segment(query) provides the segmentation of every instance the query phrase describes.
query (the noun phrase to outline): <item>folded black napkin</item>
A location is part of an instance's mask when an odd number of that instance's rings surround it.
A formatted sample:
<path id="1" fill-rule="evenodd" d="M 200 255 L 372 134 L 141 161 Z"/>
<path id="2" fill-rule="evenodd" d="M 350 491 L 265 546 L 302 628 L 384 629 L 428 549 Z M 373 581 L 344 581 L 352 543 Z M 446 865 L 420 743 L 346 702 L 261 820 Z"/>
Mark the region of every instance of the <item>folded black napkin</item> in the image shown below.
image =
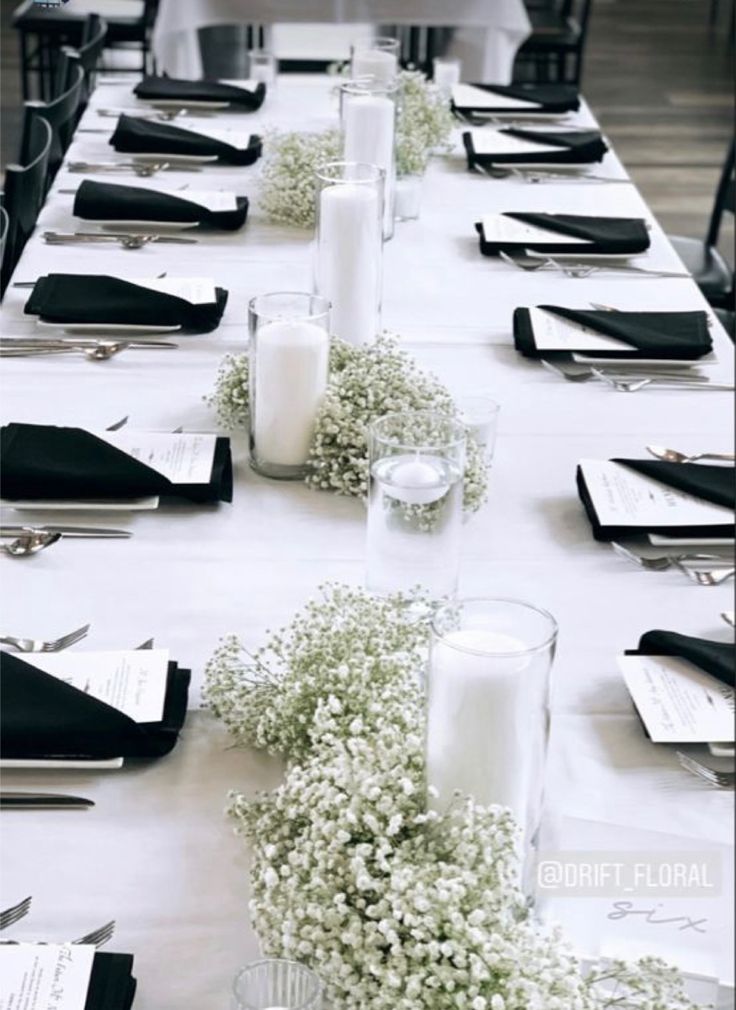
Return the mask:
<path id="1" fill-rule="evenodd" d="M 667 485 L 713 503 L 736 509 L 735 467 L 618 458 L 611 461 L 621 464 Z M 688 526 L 652 526 L 644 528 L 632 526 L 605 526 L 600 523 L 581 468 L 577 467 L 577 484 L 579 495 L 587 513 L 596 540 L 607 541 L 642 533 L 654 533 L 684 537 L 725 538 L 734 536 L 733 523 L 718 525 Z"/>
<path id="2" fill-rule="evenodd" d="M 83 180 L 76 193 L 73 208 L 74 215 L 87 220 L 173 222 L 195 222 L 201 225 L 227 230 L 236 230 L 242 227 L 246 220 L 249 204 L 247 197 L 236 197 L 237 209 L 226 211 L 212 211 L 184 196 L 138 187 Z"/>
<path id="3" fill-rule="evenodd" d="M 625 218 L 597 217 L 561 214 L 505 212 L 505 216 L 549 231 L 549 239 L 536 242 L 501 242 L 487 241 L 484 235 L 481 221 L 476 224 L 480 239 L 480 251 L 487 256 L 497 255 L 501 251 L 512 251 L 524 248 L 552 253 L 605 254 L 616 254 L 633 255 L 646 251 L 650 244 L 649 234 L 644 221 L 636 218 Z M 581 244 L 569 243 L 555 243 L 555 233 L 581 238 Z"/>
<path id="4" fill-rule="evenodd" d="M 244 149 L 237 148 L 223 141 L 166 123 L 160 123 L 123 114 L 119 118 L 116 128 L 109 141 L 116 151 L 137 154 L 153 154 L 195 156 L 216 156 L 219 162 L 237 165 L 252 165 L 262 154 L 262 142 L 259 136 L 251 134 L 248 146 Z"/>
<path id="5" fill-rule="evenodd" d="M 660 630 L 652 630 L 641 636 L 637 650 L 627 650 L 627 655 L 653 655 L 678 657 L 689 661 L 702 670 L 710 674 L 730 687 L 735 686 L 736 674 L 736 645 L 688 636 L 676 632 Z"/>
<path id="6" fill-rule="evenodd" d="M 136 990 L 136 979 L 132 976 L 133 956 L 129 954 L 107 953 L 96 952 L 94 956 L 85 1006 L 85 1010 L 131 1010 Z"/>
<path id="7" fill-rule="evenodd" d="M 134 89 L 134 93 L 138 98 L 151 101 L 162 100 L 179 100 L 183 102 L 208 101 L 225 102 L 248 111 L 254 111 L 260 108 L 265 98 L 266 84 L 259 82 L 254 90 L 210 80 L 188 80 L 172 78 L 164 76 L 148 75 Z"/>
<path id="8" fill-rule="evenodd" d="M 125 499 L 155 495 L 179 498 L 199 503 L 232 502 L 233 483 L 230 438 L 217 437 L 211 476 L 207 484 L 174 484 L 157 471 L 91 433 L 80 428 L 14 423 L 0 427 L 0 481 L 3 497 L 8 499 L 73 500 Z"/>
<path id="9" fill-rule="evenodd" d="M 146 326 L 180 326 L 191 333 L 205 333 L 214 330 L 220 323 L 228 298 L 227 290 L 217 287 L 214 302 L 193 304 L 178 296 L 149 289 L 120 278 L 103 275 L 71 274 L 49 274 L 38 279 L 23 311 L 27 314 L 39 316 L 42 321 L 65 324 L 137 325 Z"/>
<path id="10" fill-rule="evenodd" d="M 190 671 L 178 667 L 176 662 L 169 662 L 163 719 L 155 723 L 137 723 L 124 713 L 34 666 L 31 657 L 22 658 L 4 651 L 0 656 L 0 687 L 3 702 L 0 711 L 0 756 L 5 759 L 66 759 L 157 758 L 168 754 L 175 746 L 186 716 Z"/>
<path id="11" fill-rule="evenodd" d="M 555 151 L 523 153 L 476 153 L 474 146 L 473 135 L 469 130 L 463 134 L 463 141 L 467 155 L 469 169 L 476 164 L 563 164 L 583 164 L 600 162 L 609 149 L 597 130 L 581 131 L 535 131 L 513 128 L 499 130 L 501 134 L 541 144 L 552 145 L 559 149 Z"/>
<path id="12" fill-rule="evenodd" d="M 600 351 L 590 350 L 583 346 L 573 349 L 590 357 L 633 359 L 637 358 L 684 359 L 697 359 L 712 351 L 712 342 L 708 328 L 708 315 L 703 311 L 681 312 L 618 312 L 578 310 L 552 305 L 540 305 L 539 308 L 558 316 L 583 325 L 603 335 L 622 340 L 634 347 Z M 529 308 L 518 308 L 514 311 L 513 326 L 515 348 L 526 357 L 554 357 L 555 352 L 537 348 Z"/>
<path id="13" fill-rule="evenodd" d="M 580 103 L 577 88 L 567 85 L 546 85 L 522 84 L 507 86 L 475 84 L 471 85 L 491 94 L 537 103 L 539 108 L 510 109 L 505 105 L 501 105 L 496 109 L 486 106 L 465 105 L 461 106 L 453 105 L 458 111 L 484 113 L 502 112 L 517 115 L 547 113 L 558 113 L 579 110 Z"/>

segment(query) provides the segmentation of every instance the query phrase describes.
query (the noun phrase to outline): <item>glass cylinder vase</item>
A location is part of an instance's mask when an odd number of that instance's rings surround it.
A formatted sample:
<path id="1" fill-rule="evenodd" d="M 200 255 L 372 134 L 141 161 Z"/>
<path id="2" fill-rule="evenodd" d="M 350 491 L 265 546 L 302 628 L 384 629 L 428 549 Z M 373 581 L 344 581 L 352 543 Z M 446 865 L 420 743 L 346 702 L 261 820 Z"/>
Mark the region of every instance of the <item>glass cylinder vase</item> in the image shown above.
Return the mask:
<path id="1" fill-rule="evenodd" d="M 383 236 L 386 241 L 393 236 L 394 230 L 396 178 L 395 153 L 398 85 L 397 81 L 382 82 L 371 80 L 346 81 L 340 88 L 340 110 L 343 138 L 343 156 L 345 161 L 375 165 L 384 171 L 384 195 Z"/>
<path id="2" fill-rule="evenodd" d="M 323 987 L 318 977 L 304 965 L 287 960 L 271 959 L 252 963 L 241 970 L 233 982 L 234 1010 L 323 1010 Z"/>
<path id="3" fill-rule="evenodd" d="M 418 173 L 399 176 L 396 181 L 394 208 L 395 221 L 410 221 L 418 219 L 420 214 L 424 180 L 424 175 Z"/>
<path id="4" fill-rule="evenodd" d="M 327 386 L 329 361 L 329 302 L 321 296 L 300 292 L 274 292 L 254 297 L 249 303 L 249 398 L 251 466 L 265 476 L 282 479 L 299 479 L 305 476 L 315 420 Z"/>
<path id="5" fill-rule="evenodd" d="M 331 330 L 334 335 L 351 344 L 358 345 L 372 341 L 379 332 L 382 294 L 383 218 L 384 172 L 376 165 L 350 162 L 332 162 L 316 170 L 316 229 L 314 275 L 314 289 L 331 303 Z"/>
<path id="6" fill-rule="evenodd" d="M 438 609 L 434 618 L 427 686 L 426 768 L 427 784 L 438 792 L 427 797 L 430 808 L 443 811 L 449 807 L 456 789 L 482 806 L 497 804 L 510 808 L 522 832 L 522 854 L 534 843 L 541 817 L 549 725 L 549 684 L 558 631 L 556 621 L 548 612 L 523 601 L 508 599 L 474 598 L 455 601 Z"/>
<path id="7" fill-rule="evenodd" d="M 450 596 L 456 592 L 461 538 L 466 438 L 464 425 L 446 415 L 429 411 L 412 411 L 385 415 L 372 424 L 369 433 L 369 496 L 367 526 L 367 584 L 369 589 L 382 594 L 410 590 L 419 585 L 434 598 Z"/>
<path id="8" fill-rule="evenodd" d="M 396 38 L 385 36 L 378 36 L 373 38 L 356 42 L 351 45 L 351 79 L 363 78 L 385 83 L 391 81 L 399 74 L 400 41 Z"/>

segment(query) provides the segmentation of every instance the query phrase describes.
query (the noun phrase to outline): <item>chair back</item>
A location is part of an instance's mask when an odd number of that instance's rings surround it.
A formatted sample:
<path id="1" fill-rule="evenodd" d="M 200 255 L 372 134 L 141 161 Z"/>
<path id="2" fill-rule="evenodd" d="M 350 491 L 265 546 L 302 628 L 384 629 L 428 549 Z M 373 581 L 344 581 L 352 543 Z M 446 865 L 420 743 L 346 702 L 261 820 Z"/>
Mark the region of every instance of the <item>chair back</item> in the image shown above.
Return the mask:
<path id="1" fill-rule="evenodd" d="M 2 268 L 5 258 L 5 251 L 8 237 L 9 227 L 9 218 L 4 206 L 0 206 L 0 275 L 2 272 Z"/>
<path id="2" fill-rule="evenodd" d="M 736 141 L 732 140 L 726 157 L 716 194 L 714 205 L 706 237 L 706 244 L 711 247 L 717 246 L 724 213 L 728 212 L 732 215 L 736 213 L 735 203 L 736 199 L 736 185 L 734 176 L 736 155 Z"/>
<path id="3" fill-rule="evenodd" d="M 21 139 L 21 161 L 26 164 L 30 159 L 30 149 L 31 125 L 35 119 L 44 119 L 52 129 L 52 142 L 48 168 L 47 188 L 61 164 L 72 137 L 76 124 L 85 81 L 84 69 L 77 63 L 73 61 L 70 72 L 71 85 L 68 89 L 51 102 L 31 101 L 24 104 L 24 121 Z M 62 62 L 70 58 L 62 54 Z"/>
<path id="4" fill-rule="evenodd" d="M 105 46 L 107 34 L 107 24 L 99 14 L 88 14 L 85 24 L 82 41 L 78 48 L 62 47 L 62 57 L 59 62 L 60 73 L 63 77 L 63 85 L 60 91 L 65 90 L 73 84 L 71 77 L 75 63 L 82 67 L 84 74 L 84 84 L 78 114 L 79 119 L 86 108 L 95 84 L 96 75 Z"/>
<path id="5" fill-rule="evenodd" d="M 28 135 L 27 140 L 28 159 L 23 165 L 11 164 L 6 167 L 3 205 L 8 217 L 8 222 L 0 280 L 0 291 L 4 291 L 27 240 L 33 230 L 46 193 L 47 168 L 53 141 L 53 132 L 49 123 L 41 117 L 35 117 L 27 126 Z"/>

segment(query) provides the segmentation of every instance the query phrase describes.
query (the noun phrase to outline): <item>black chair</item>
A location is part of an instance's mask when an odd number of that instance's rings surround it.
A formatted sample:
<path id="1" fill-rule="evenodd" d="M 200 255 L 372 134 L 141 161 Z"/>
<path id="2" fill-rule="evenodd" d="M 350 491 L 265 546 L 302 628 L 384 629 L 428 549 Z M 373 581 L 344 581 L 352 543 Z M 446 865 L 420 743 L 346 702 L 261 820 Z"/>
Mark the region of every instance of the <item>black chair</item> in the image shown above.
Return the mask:
<path id="1" fill-rule="evenodd" d="M 48 122 L 52 131 L 52 144 L 48 164 L 47 190 L 59 168 L 70 142 L 78 120 L 78 115 L 83 96 L 85 77 L 83 68 L 65 54 L 61 54 L 62 61 L 70 61 L 69 78 L 72 83 L 59 97 L 48 103 L 38 101 L 26 102 L 24 108 L 24 118 L 21 136 L 21 162 L 28 163 L 30 156 L 30 146 L 33 134 L 33 122 L 39 118 Z"/>
<path id="2" fill-rule="evenodd" d="M 27 145 L 29 157 L 24 164 L 11 164 L 6 167 L 3 202 L 3 206 L 8 216 L 8 224 L 0 280 L 0 293 L 4 293 L 5 289 L 28 238 L 33 230 L 46 193 L 47 168 L 53 140 L 53 130 L 45 119 L 38 117 L 29 126 Z"/>
<path id="3" fill-rule="evenodd" d="M 0 276 L 2 273 L 2 267 L 5 260 L 5 253 L 9 229 L 9 218 L 7 212 L 4 207 L 0 205 Z"/>
<path id="4" fill-rule="evenodd" d="M 676 251 L 685 264 L 707 300 L 713 306 L 727 309 L 734 308 L 734 267 L 729 265 L 717 248 L 724 213 L 735 214 L 736 186 L 734 178 L 735 144 L 732 140 L 722 171 L 705 240 L 679 236 L 669 236 Z"/>
<path id="5" fill-rule="evenodd" d="M 582 78 L 584 53 L 593 0 L 561 0 L 560 6 L 547 6 L 531 7 L 528 11 L 532 25 L 532 35 L 520 48 L 517 55 L 518 70 L 532 68 L 532 79 L 539 83 L 567 83 L 579 86 Z M 515 75 L 526 80 L 528 76 L 515 70 Z"/>
<path id="6" fill-rule="evenodd" d="M 56 73 L 57 55 L 65 45 L 78 49 L 82 45 L 87 13 L 77 13 L 73 4 L 64 7 L 46 8 L 32 0 L 24 0 L 13 14 L 12 23 L 19 36 L 23 97 L 27 100 L 31 95 L 31 76 L 36 75 L 38 97 L 48 101 L 52 96 Z M 98 9 L 107 22 L 106 48 L 131 47 L 139 51 L 141 58 L 139 67 L 125 68 L 126 72 L 138 69 L 144 73 L 152 71 L 150 40 L 159 0 L 130 0 L 131 15 L 107 14 L 105 10 L 105 0 L 99 0 Z M 115 73 L 114 67 L 106 72 Z"/>
<path id="7" fill-rule="evenodd" d="M 716 316 L 732 340 L 736 342 L 736 311 L 715 308 L 714 311 Z"/>
<path id="8" fill-rule="evenodd" d="M 82 67 L 84 74 L 84 82 L 78 115 L 78 120 L 86 108 L 91 94 L 95 86 L 96 75 L 104 48 L 107 32 L 107 24 L 98 14 L 90 14 L 87 19 L 82 42 L 78 49 L 64 47 L 61 52 L 66 59 L 59 59 L 56 94 L 60 94 L 73 85 L 72 70 L 75 63 Z"/>

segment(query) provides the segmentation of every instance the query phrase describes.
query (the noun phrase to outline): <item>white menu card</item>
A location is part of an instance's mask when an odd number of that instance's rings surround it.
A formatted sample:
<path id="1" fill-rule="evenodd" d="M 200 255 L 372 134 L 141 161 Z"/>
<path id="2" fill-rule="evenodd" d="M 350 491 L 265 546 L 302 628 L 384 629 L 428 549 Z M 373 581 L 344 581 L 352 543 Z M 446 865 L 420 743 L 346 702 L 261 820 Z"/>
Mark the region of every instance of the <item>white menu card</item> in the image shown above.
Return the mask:
<path id="1" fill-rule="evenodd" d="M 0 1010 L 84 1010 L 88 991 L 95 951 L 95 946 L 70 944 L 19 944 L 0 945 L 0 975 L 2 979 L 2 988 L 0 992 Z"/>
<path id="2" fill-rule="evenodd" d="M 555 244 L 588 245 L 593 244 L 592 240 L 588 240 L 554 231 L 551 226 L 547 229 L 535 226 L 513 218 L 501 213 L 483 214 L 482 221 L 482 229 L 485 240 L 489 242 L 505 242 L 523 245 Z"/>
<path id="3" fill-rule="evenodd" d="M 513 136 L 498 130 L 477 130 L 471 132 L 473 148 L 477 155 L 506 155 L 548 153 L 558 153 L 565 149 L 560 146 Z"/>
<path id="4" fill-rule="evenodd" d="M 540 308 L 530 306 L 529 313 L 536 347 L 540 350 L 548 350 L 571 351 L 579 349 L 603 351 L 637 350 L 634 346 L 622 340 L 602 334 L 578 322 L 567 319 Z"/>
<path id="5" fill-rule="evenodd" d="M 90 433 L 161 474 L 174 484 L 207 484 L 211 476 L 217 437 L 213 434 L 201 434 L 139 431 L 125 427 L 117 431 L 95 430 Z"/>
<path id="6" fill-rule="evenodd" d="M 469 84 L 460 83 L 453 86 L 452 91 L 452 98 L 455 105 L 460 108 L 488 109 L 497 110 L 507 109 L 511 110 L 538 109 L 542 107 L 540 103 L 526 100 L 512 96 L 487 91 Z"/>

